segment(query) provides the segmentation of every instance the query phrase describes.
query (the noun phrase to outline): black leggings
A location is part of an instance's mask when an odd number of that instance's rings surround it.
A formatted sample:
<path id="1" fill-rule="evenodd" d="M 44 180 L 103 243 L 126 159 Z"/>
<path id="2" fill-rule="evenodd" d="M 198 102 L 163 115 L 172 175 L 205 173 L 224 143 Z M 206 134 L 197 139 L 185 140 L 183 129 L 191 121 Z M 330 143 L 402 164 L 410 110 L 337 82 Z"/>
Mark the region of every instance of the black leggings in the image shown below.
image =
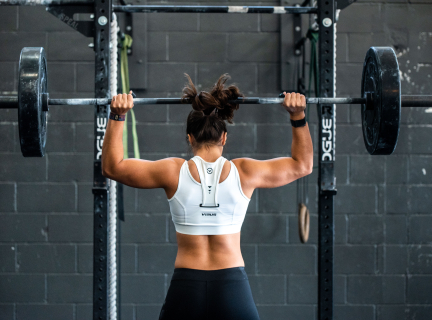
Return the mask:
<path id="1" fill-rule="evenodd" d="M 246 273 L 243 267 L 231 268 L 211 271 L 180 268 L 175 269 L 167 295 L 158 320 L 250 320 L 259 320 L 259 316 L 254 302 Z"/>

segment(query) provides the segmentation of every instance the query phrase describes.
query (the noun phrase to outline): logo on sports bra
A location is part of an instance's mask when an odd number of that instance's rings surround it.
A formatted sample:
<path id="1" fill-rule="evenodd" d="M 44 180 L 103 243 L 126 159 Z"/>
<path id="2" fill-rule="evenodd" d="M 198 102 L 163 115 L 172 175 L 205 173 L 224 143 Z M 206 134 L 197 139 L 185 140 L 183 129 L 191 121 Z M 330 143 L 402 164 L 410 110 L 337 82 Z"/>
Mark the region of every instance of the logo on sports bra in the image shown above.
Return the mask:
<path id="1" fill-rule="evenodd" d="M 202 213 L 202 216 L 216 216 L 216 213 Z"/>
<path id="2" fill-rule="evenodd" d="M 208 168 L 207 171 L 208 174 L 212 174 L 213 173 L 213 169 L 212 168 Z"/>

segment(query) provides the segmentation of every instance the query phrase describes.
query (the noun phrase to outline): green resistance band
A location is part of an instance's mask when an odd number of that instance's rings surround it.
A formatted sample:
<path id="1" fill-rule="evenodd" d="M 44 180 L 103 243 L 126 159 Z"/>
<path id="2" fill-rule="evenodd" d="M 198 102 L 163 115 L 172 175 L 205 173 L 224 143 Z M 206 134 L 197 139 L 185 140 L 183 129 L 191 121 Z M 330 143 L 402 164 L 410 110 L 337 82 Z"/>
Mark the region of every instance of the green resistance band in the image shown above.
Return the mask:
<path id="1" fill-rule="evenodd" d="M 122 93 L 129 93 L 130 91 L 129 79 L 128 58 L 127 51 L 131 46 L 133 41 L 130 35 L 125 34 L 122 42 L 122 46 L 120 54 L 121 69 Z M 134 158 L 140 158 L 140 156 L 136 126 L 136 118 L 133 109 L 131 109 L 130 112 L 132 123 L 132 131 L 134 154 Z M 128 128 L 127 124 L 128 114 L 126 114 L 125 125 L 124 124 L 123 136 L 124 159 L 128 158 Z"/>

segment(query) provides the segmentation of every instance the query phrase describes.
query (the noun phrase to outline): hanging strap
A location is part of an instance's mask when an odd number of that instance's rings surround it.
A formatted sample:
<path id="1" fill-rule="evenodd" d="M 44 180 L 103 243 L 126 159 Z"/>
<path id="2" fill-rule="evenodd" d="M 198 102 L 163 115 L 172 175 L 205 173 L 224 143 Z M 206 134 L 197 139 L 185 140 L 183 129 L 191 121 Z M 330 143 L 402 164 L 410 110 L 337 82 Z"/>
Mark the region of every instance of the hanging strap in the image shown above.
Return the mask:
<path id="1" fill-rule="evenodd" d="M 196 156 L 191 159 L 195 162 L 199 175 L 201 183 L 203 199 L 199 207 L 219 207 L 219 204 L 217 202 L 217 195 L 218 185 L 220 177 L 226 158 L 221 157 L 213 163 L 205 162 L 200 156 Z"/>

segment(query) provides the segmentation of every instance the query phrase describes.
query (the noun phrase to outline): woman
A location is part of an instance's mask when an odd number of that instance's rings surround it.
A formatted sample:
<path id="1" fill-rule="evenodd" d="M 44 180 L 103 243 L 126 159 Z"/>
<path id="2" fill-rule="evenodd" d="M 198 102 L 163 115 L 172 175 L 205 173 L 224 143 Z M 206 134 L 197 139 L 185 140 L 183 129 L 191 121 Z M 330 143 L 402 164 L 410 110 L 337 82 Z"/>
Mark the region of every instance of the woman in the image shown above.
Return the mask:
<path id="1" fill-rule="evenodd" d="M 293 125 L 292 156 L 260 161 L 248 158 L 241 158 L 228 161 L 221 155 L 227 140 L 227 129 L 225 121 L 232 123 L 234 112 L 240 105 L 228 102 L 243 96 L 235 85 L 224 87 L 229 75 L 222 75 L 211 91 L 198 93 L 190 78 L 186 75 L 189 82 L 182 92 L 184 101 L 192 104 L 193 109 L 188 115 L 186 132 L 194 157 L 187 161 L 180 158 L 168 158 L 156 161 L 132 159 L 123 159 L 122 133 L 124 116 L 133 106 L 133 96 L 124 94 L 113 97 L 110 118 L 104 140 L 102 166 L 104 176 L 135 188 L 163 188 L 167 196 L 177 236 L 178 249 L 173 277 L 160 316 L 159 320 L 184 319 L 251 320 L 260 319 L 253 300 L 240 249 L 240 230 L 253 191 L 257 188 L 273 188 L 282 186 L 311 173 L 313 164 L 313 148 L 308 126 L 305 120 L 305 96 L 298 94 L 286 94 L 282 105 L 289 113 Z"/>

